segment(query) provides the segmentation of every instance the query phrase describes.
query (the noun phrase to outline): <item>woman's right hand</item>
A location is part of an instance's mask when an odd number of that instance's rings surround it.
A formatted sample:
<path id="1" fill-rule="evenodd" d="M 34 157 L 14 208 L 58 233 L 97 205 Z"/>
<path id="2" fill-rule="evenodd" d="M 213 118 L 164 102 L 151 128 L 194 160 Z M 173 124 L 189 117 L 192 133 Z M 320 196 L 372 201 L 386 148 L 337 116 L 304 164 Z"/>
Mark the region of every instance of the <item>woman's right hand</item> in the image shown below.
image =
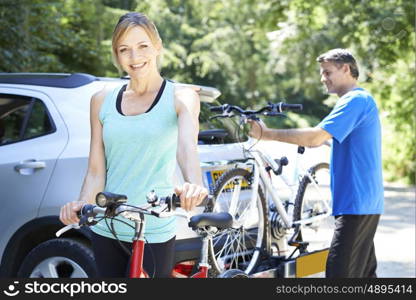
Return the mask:
<path id="1" fill-rule="evenodd" d="M 80 221 L 77 215 L 77 211 L 78 213 L 86 202 L 84 201 L 73 201 L 66 204 L 62 207 L 61 206 L 60 215 L 60 221 L 66 225 L 77 223 Z"/>

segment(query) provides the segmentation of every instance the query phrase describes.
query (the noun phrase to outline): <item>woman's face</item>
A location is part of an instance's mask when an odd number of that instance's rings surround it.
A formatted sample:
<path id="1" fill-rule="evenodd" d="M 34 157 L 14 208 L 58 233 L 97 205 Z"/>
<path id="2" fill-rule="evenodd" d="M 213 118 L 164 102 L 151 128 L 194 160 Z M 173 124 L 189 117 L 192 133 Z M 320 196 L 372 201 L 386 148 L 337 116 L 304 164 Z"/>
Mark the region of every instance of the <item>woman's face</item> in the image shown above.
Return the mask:
<path id="1" fill-rule="evenodd" d="M 117 45 L 117 54 L 119 62 L 123 70 L 127 72 L 132 77 L 143 77 L 153 72 L 158 72 L 157 67 L 157 57 L 161 51 L 161 45 L 155 45 L 142 27 L 138 26 L 135 26 L 128 29 L 119 39 Z"/>

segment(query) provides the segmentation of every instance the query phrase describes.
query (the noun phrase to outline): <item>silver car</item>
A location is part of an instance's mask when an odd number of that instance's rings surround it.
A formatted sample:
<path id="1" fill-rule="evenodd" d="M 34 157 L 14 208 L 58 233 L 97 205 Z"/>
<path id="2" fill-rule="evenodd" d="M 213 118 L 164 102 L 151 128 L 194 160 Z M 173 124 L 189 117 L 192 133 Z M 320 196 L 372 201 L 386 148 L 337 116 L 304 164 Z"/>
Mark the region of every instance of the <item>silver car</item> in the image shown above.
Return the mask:
<path id="1" fill-rule="evenodd" d="M 87 168 L 90 136 L 89 113 L 89 105 L 91 96 L 106 85 L 110 87 L 122 84 L 127 79 L 101 78 L 86 74 L 66 74 L 0 73 L 0 191 L 2 208 L 0 212 L 0 277 L 85 277 L 94 276 L 96 272 L 93 255 L 90 246 L 89 229 L 71 230 L 58 240 L 54 233 L 63 226 L 58 217 L 60 207 L 66 202 L 77 200 Z M 241 148 L 237 143 L 227 140 L 226 131 L 220 129 L 201 131 L 199 139 L 199 151 L 204 183 L 211 191 L 216 178 L 226 169 L 232 166 L 232 161 L 238 161 L 243 159 Z M 191 261 L 199 257 L 200 242 L 196 235 L 188 227 L 185 220 L 179 219 L 177 234 L 176 253 L 176 262 Z M 206 102 L 211 102 L 221 94 L 215 88 L 201 87 L 202 112 Z M 176 178 L 181 181 L 181 174 L 178 168 Z M 201 127 L 206 129 L 210 126 L 202 123 Z"/>

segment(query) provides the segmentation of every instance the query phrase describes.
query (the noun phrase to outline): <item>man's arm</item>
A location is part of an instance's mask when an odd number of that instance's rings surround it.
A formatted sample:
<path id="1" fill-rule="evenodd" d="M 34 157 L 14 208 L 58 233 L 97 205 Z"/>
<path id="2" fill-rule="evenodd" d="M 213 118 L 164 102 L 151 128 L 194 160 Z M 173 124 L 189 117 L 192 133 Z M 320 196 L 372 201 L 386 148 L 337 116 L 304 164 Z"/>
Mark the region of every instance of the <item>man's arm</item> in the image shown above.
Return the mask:
<path id="1" fill-rule="evenodd" d="M 294 129 L 271 129 L 266 126 L 263 122 L 250 121 L 251 125 L 251 129 L 249 135 L 254 138 L 264 140 L 273 140 L 309 147 L 315 147 L 320 146 L 332 138 L 332 135 L 323 129 L 319 127 L 308 128 Z"/>

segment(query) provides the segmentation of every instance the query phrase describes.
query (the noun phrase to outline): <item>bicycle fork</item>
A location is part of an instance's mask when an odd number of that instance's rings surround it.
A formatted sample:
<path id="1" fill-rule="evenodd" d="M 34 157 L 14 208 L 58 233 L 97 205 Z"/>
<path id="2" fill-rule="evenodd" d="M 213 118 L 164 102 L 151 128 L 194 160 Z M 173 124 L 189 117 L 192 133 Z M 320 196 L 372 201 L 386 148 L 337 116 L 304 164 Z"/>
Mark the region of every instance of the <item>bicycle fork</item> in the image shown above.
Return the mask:
<path id="1" fill-rule="evenodd" d="M 132 253 L 130 267 L 130 278 L 148 278 L 149 276 L 143 268 L 144 244 L 145 246 L 144 231 L 143 229 L 145 224 L 144 216 L 141 214 L 141 221 L 135 221 L 135 235 L 133 241 L 132 249 Z"/>

